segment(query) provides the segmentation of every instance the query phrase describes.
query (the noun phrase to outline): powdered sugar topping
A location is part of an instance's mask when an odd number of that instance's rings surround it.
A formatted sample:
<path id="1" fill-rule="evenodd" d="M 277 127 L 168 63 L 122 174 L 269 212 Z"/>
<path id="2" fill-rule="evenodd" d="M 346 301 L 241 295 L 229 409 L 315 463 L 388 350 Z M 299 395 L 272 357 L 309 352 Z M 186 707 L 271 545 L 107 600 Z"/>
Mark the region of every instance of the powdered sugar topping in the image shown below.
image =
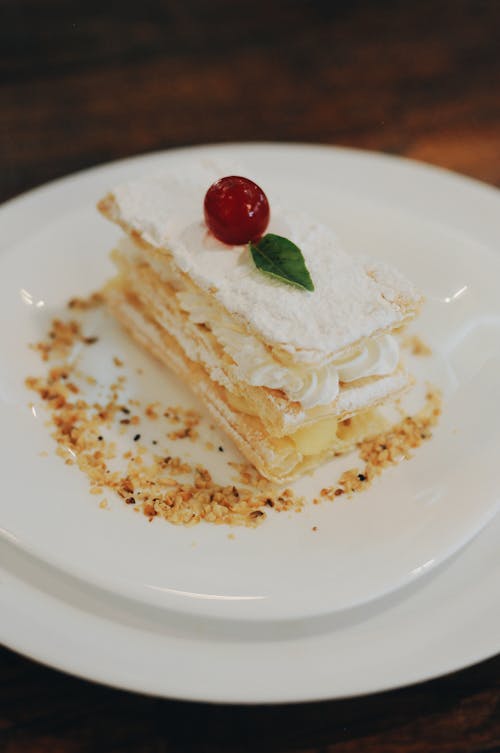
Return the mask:
<path id="1" fill-rule="evenodd" d="M 113 193 L 120 219 L 153 246 L 170 252 L 178 266 L 202 288 L 213 294 L 220 304 L 264 341 L 290 351 L 302 351 L 302 355 L 316 360 L 346 348 L 362 338 L 367 338 L 377 332 L 389 330 L 406 319 L 420 299 L 411 285 L 394 267 L 353 256 L 345 252 L 330 229 L 301 212 L 280 208 L 267 187 L 261 184 L 271 201 L 271 220 L 268 231 L 288 237 L 301 249 L 315 286 L 314 293 L 300 290 L 263 274 L 255 268 L 247 246 L 230 247 L 217 241 L 208 231 L 203 221 L 203 199 L 208 186 L 219 177 L 236 172 L 223 165 L 192 161 L 181 173 L 164 172 L 119 186 Z M 239 168 L 237 172 L 259 182 L 259 178 Z"/>

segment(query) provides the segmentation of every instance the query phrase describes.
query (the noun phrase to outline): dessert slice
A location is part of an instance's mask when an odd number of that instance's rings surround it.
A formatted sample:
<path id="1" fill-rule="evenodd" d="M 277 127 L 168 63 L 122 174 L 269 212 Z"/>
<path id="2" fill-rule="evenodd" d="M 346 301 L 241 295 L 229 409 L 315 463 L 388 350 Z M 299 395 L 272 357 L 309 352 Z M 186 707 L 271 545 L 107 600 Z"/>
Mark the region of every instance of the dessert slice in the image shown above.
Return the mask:
<path id="1" fill-rule="evenodd" d="M 203 219 L 203 201 L 208 188 L 222 173 L 215 165 L 192 162 L 182 174 L 163 173 L 121 185 L 99 202 L 99 210 L 126 231 L 112 255 L 119 274 L 107 285 L 106 296 L 111 310 L 136 340 L 179 375 L 206 404 L 211 414 L 263 476 L 275 482 L 289 481 L 337 453 L 344 452 L 380 428 L 376 406 L 400 393 L 409 383 L 393 332 L 414 317 L 421 299 L 407 280 L 391 266 L 353 257 L 341 249 L 331 230 L 302 213 L 273 209 L 269 229 L 275 238 L 291 240 L 302 257 L 315 289 L 308 290 L 289 284 L 290 280 L 269 276 L 257 268 L 247 243 L 229 246 L 216 238 Z"/>

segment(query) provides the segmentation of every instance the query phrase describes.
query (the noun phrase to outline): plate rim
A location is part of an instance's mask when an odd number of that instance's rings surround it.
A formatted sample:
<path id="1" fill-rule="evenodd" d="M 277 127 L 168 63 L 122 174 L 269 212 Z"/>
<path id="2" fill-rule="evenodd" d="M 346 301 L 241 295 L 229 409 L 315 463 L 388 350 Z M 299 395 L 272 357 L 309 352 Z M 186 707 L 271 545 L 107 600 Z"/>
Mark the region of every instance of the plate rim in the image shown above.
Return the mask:
<path id="1" fill-rule="evenodd" d="M 116 689 L 139 693 L 148 696 L 175 700 L 247 706 L 262 705 L 310 703 L 359 697 L 401 689 L 440 678 L 471 667 L 500 655 L 500 643 L 485 650 L 469 651 L 467 659 L 457 664 L 456 660 L 425 670 L 420 664 L 418 670 L 398 681 L 374 681 L 350 691 L 341 691 L 332 689 L 333 682 L 313 692 L 301 692 L 302 681 L 295 681 L 292 693 L 288 687 L 286 694 L 272 692 L 265 697 L 253 688 L 249 691 L 235 691 L 234 686 L 226 685 L 224 689 L 208 693 L 195 690 L 184 691 L 170 687 L 160 688 L 149 678 L 140 682 L 117 675 L 114 663 L 111 672 L 101 664 L 89 669 L 83 666 L 81 661 L 65 661 L 54 658 L 54 642 L 51 635 L 45 642 L 52 650 L 26 647 L 26 641 L 20 640 L 18 631 L 6 637 L 8 631 L 6 619 L 0 626 L 0 640 L 8 649 L 48 667 L 87 681 L 96 682 Z M 413 586 L 379 600 L 385 604 L 384 613 L 390 612 L 414 598 L 414 594 L 407 595 L 412 588 L 421 596 L 433 588 L 433 583 L 449 576 L 449 571 L 461 565 L 460 557 L 455 555 L 451 560 L 439 566 Z M 56 600 L 67 614 L 75 611 L 75 606 L 56 593 L 38 588 L 16 573 L 10 575 L 11 584 L 21 583 L 22 587 L 34 593 L 35 599 L 44 600 L 50 605 Z M 500 533 L 500 517 L 495 520 L 465 547 L 466 556 L 484 557 L 484 539 L 492 536 L 492 527 L 496 528 L 496 534 Z M 128 626 L 129 636 L 139 642 L 150 635 L 145 629 L 142 634 L 136 628 Z M 31 559 L 29 555 L 19 550 L 13 544 L 14 557 Z M 99 628 L 99 623 L 107 619 L 91 613 L 91 621 Z M 56 631 L 61 630 L 56 614 L 49 624 Z M 286 638 L 281 641 L 275 641 L 275 648 L 286 651 Z M 61 576 L 55 569 L 44 563 L 42 569 L 55 572 L 56 578 Z M 30 598 L 24 598 L 21 609 L 30 608 Z M 82 653 L 89 651 L 89 645 L 84 639 L 82 643 Z M 498 625 L 500 629 L 500 600 L 497 605 Z M 179 646 L 170 646 L 170 652 L 179 653 Z M 162 649 L 167 645 L 170 638 L 163 636 Z M 45 616 L 52 615 L 51 608 L 43 610 Z M 85 587 L 86 591 L 97 592 L 94 587 Z M 303 642 L 308 642 L 307 631 L 302 638 Z M 10 543 L 0 541 L 0 552 L 2 547 Z M 70 576 L 62 575 L 63 579 L 75 580 Z M 184 657 L 189 664 L 189 656 L 186 651 Z M 210 641 L 205 641 L 205 648 L 210 647 Z M 18 589 L 15 596 L 19 599 Z M 491 541 L 490 550 L 494 547 Z"/>

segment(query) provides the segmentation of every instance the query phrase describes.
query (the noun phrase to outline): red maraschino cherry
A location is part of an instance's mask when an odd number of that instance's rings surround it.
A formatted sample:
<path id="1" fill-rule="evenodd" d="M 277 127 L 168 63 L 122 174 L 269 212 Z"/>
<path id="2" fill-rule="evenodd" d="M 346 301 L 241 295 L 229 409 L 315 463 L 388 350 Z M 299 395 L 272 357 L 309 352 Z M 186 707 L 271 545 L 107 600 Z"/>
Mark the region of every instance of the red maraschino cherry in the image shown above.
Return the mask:
<path id="1" fill-rule="evenodd" d="M 240 245 L 250 242 L 256 242 L 261 238 L 269 223 L 270 211 L 267 197 L 259 186 L 249 179 L 238 176 L 228 176 L 220 179 L 210 186 L 205 196 L 204 203 L 204 212 L 206 224 L 217 239 L 229 245 Z"/>

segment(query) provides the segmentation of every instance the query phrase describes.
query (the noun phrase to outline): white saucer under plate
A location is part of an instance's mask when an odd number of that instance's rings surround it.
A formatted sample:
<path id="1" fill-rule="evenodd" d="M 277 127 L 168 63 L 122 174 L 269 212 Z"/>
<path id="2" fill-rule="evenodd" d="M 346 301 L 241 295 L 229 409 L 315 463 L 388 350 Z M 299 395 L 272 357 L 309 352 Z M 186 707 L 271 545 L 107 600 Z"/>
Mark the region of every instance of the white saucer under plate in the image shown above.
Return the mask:
<path id="1" fill-rule="evenodd" d="M 460 553 L 420 581 L 372 604 L 324 617 L 258 624 L 187 616 L 127 601 L 82 584 L 29 557 L 12 545 L 2 544 L 2 619 L 0 623 L 0 641 L 29 657 L 78 676 L 120 688 L 171 698 L 226 703 L 281 703 L 339 698 L 385 690 L 433 678 L 476 663 L 497 653 L 500 647 L 500 552 L 500 516 Z"/>
<path id="2" fill-rule="evenodd" d="M 494 517 L 500 498 L 495 466 L 500 450 L 500 305 L 496 291 L 500 274 L 499 192 L 452 174 L 399 159 L 342 149 L 296 145 L 223 145 L 149 155 L 91 170 L 39 189 L 4 206 L 0 211 L 3 235 L 0 263 L 0 312 L 5 323 L 0 334 L 0 419 L 3 433 L 1 526 L 4 561 L 2 638 L 7 645 L 50 664 L 100 681 L 160 695 L 219 701 L 265 702 L 337 697 L 400 685 L 453 670 L 497 652 L 500 641 L 498 519 L 460 554 L 455 554 Z M 254 531 L 204 525 L 184 530 L 157 519 L 151 524 L 117 500 L 108 511 L 100 509 L 83 476 L 57 458 L 39 404 L 32 414 L 23 377 L 41 370 L 35 353 L 27 349 L 69 298 L 95 290 L 112 271 L 106 255 L 118 233 L 95 213 L 94 202 L 117 182 L 168 165 L 177 170 L 199 155 L 236 161 L 273 196 L 304 207 L 332 225 L 347 248 L 394 262 L 425 292 L 428 301 L 416 329 L 433 348 L 432 358 L 413 359 L 412 368 L 444 390 L 444 414 L 433 440 L 418 450 L 414 459 L 387 472 L 369 491 L 350 500 L 307 507 L 301 514 L 276 514 Z M 184 388 L 126 340 L 113 324 L 99 313 L 100 343 L 89 366 L 105 376 L 111 350 L 144 373 L 129 382 L 134 395 L 160 396 L 164 402 L 194 404 Z M 310 496 L 330 478 L 336 466 L 331 464 L 297 486 Z M 202 462 L 218 471 L 223 460 L 209 452 Z M 229 457 L 236 457 L 227 440 L 221 438 Z"/>

